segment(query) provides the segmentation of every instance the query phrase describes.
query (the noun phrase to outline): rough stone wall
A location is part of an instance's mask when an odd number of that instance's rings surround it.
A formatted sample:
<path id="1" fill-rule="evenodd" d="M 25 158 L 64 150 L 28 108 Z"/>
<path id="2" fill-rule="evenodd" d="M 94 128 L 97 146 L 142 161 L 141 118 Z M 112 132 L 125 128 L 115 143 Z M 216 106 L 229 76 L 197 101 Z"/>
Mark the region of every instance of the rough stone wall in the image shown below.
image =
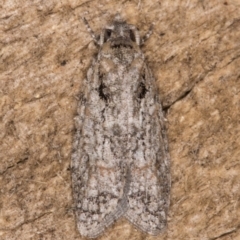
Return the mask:
<path id="1" fill-rule="evenodd" d="M 171 160 L 172 183 L 171 200 L 167 232 L 157 237 L 152 237 L 138 231 L 125 220 L 120 220 L 106 231 L 100 239 L 146 239 L 171 240 L 179 239 L 202 240 L 209 239 L 234 240 L 240 239 L 240 55 L 240 0 L 185 1 L 155 0 L 118 1 L 30 0 L 21 1 L 1 0 L 0 5 L 0 239 L 8 240 L 47 239 L 82 239 L 77 231 L 73 211 L 70 164 L 72 138 L 74 130 L 73 119 L 76 114 L 77 98 L 81 83 L 91 62 L 92 57 L 97 50 L 79 17 L 85 16 L 94 30 L 98 31 L 116 14 L 116 9 L 131 23 L 137 25 L 143 34 L 147 31 L 150 25 L 154 23 L 154 33 L 143 48 L 149 64 L 158 83 L 168 122 L 168 130 Z"/>

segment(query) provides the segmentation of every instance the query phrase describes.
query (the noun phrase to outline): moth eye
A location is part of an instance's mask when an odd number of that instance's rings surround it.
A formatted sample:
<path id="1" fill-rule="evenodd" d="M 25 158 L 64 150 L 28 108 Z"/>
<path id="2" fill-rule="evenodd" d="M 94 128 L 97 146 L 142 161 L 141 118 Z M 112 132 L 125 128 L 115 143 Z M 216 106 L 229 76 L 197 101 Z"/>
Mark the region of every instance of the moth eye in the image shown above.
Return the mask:
<path id="1" fill-rule="evenodd" d="M 104 35 L 104 40 L 105 42 L 111 37 L 112 31 L 111 29 L 106 29 Z"/>
<path id="2" fill-rule="evenodd" d="M 106 31 L 107 36 L 110 37 L 112 32 L 112 30 L 108 29 Z"/>
<path id="3" fill-rule="evenodd" d="M 135 34 L 133 30 L 130 30 L 129 35 L 130 35 L 130 39 L 134 42 L 136 42 Z"/>

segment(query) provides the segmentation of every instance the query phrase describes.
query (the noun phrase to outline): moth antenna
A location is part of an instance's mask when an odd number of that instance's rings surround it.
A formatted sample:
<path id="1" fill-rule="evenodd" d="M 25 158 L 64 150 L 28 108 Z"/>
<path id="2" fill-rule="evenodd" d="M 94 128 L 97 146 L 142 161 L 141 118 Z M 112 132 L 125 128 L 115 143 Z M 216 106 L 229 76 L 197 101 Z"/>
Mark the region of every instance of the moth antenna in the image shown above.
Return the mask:
<path id="1" fill-rule="evenodd" d="M 83 17 L 82 19 L 85 25 L 87 30 L 90 34 L 92 38 L 94 41 L 95 42 L 98 44 L 99 44 L 98 41 L 98 37 L 91 28 L 87 20 Z"/>
<path id="2" fill-rule="evenodd" d="M 152 35 L 154 26 L 152 24 L 147 32 L 143 37 L 141 41 L 141 45 L 143 45 L 150 37 Z"/>

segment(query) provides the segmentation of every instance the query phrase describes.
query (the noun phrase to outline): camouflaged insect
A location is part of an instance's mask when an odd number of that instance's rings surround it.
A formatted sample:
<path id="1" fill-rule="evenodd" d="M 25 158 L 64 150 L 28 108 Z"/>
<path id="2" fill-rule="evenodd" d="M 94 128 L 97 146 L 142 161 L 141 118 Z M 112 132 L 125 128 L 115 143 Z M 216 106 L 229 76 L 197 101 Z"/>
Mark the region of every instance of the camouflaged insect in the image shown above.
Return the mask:
<path id="1" fill-rule="evenodd" d="M 166 226 L 169 203 L 170 183 L 170 161 L 168 151 L 168 146 L 163 113 L 155 80 L 146 64 L 144 56 L 140 48 L 144 40 L 141 41 L 139 33 L 135 26 L 128 24 L 117 15 L 112 23 L 104 28 L 99 37 L 95 35 L 84 18 L 85 23 L 94 40 L 99 46 L 99 51 L 82 83 L 78 108 L 78 114 L 75 119 L 76 125 L 72 158 L 72 169 L 73 191 L 77 226 L 82 236 L 93 238 L 99 236 L 106 228 L 120 217 L 124 217 L 142 231 L 154 235 L 159 234 Z"/>

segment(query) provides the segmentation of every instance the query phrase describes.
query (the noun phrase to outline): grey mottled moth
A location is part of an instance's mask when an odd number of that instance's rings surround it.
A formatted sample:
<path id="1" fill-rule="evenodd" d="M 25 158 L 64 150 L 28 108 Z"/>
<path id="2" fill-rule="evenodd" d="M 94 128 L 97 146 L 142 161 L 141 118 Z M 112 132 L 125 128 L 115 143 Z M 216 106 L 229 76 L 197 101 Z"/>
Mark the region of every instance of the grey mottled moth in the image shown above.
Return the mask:
<path id="1" fill-rule="evenodd" d="M 94 33 L 84 18 L 88 30 L 99 47 L 98 55 L 93 61 L 82 84 L 79 97 L 78 114 L 75 119 L 76 131 L 73 144 L 72 165 L 73 197 L 74 197 L 77 226 L 82 236 L 93 238 L 99 236 L 106 228 L 120 217 L 124 217 L 142 231 L 154 235 L 159 234 L 166 226 L 169 203 L 170 183 L 170 163 L 167 139 L 162 108 L 156 83 L 149 68 L 146 64 L 144 56 L 140 48 L 143 42 L 136 27 L 127 23 L 118 14 L 111 24 L 103 28 L 99 38 Z"/>

